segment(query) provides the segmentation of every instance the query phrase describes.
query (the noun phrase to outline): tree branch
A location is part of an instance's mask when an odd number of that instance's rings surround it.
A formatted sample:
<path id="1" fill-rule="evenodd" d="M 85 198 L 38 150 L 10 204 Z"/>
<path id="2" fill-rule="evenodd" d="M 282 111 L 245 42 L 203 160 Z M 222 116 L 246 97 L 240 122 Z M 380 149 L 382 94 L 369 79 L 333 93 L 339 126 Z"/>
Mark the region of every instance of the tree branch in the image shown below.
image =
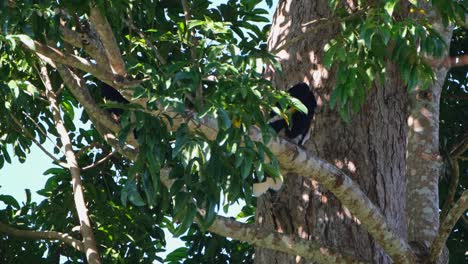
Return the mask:
<path id="1" fill-rule="evenodd" d="M 225 237 L 229 237 L 241 241 L 247 242 L 252 245 L 270 249 L 293 255 L 300 256 L 318 263 L 344 263 L 348 264 L 353 263 L 364 263 L 363 261 L 359 261 L 350 254 L 341 253 L 337 250 L 325 247 L 316 241 L 310 240 L 305 240 L 297 237 L 291 236 L 276 232 L 264 231 L 257 229 L 254 225 L 241 223 L 231 218 L 229 218 L 218 216 L 212 225 L 208 229 L 209 231 Z"/>
<path id="2" fill-rule="evenodd" d="M 107 160 L 116 153 L 113 151 L 111 152 L 107 155 L 98 161 L 94 163 L 89 165 L 82 168 L 83 171 L 94 168 L 94 167 L 98 166 L 103 163 Z"/>
<path id="3" fill-rule="evenodd" d="M 138 85 L 145 80 L 136 80 L 132 81 L 125 79 L 121 80 L 121 76 L 112 73 L 103 68 L 98 65 L 92 63 L 88 60 L 71 54 L 65 54 L 59 50 L 49 46 L 41 44 L 40 42 L 34 41 L 35 48 L 33 51 L 38 53 L 43 56 L 50 59 L 46 62 L 55 67 L 54 62 L 62 64 L 76 68 L 91 74 L 100 80 L 115 88 L 125 89 L 123 88 L 133 87 Z"/>
<path id="4" fill-rule="evenodd" d="M 462 138 L 452 149 L 450 153 L 453 157 L 457 157 L 463 155 L 466 150 L 467 152 L 468 148 L 468 133 L 465 133 L 462 137 Z"/>
<path id="5" fill-rule="evenodd" d="M 447 215 L 440 226 L 439 232 L 437 236 L 434 240 L 431 247 L 429 258 L 429 263 L 435 263 L 442 251 L 448 237 L 451 231 L 457 222 L 466 210 L 468 210 L 468 190 L 465 190 L 460 198 L 450 211 L 449 211 Z"/>
<path id="6" fill-rule="evenodd" d="M 78 251 L 85 252 L 84 247 L 82 242 L 74 238 L 68 234 L 54 231 L 34 231 L 17 229 L 5 224 L 0 222 L 0 232 L 14 237 L 24 238 L 38 240 L 57 240 L 69 245 Z"/>
<path id="7" fill-rule="evenodd" d="M 462 56 L 447 57 L 445 61 L 445 65 L 450 68 L 459 67 L 465 66 L 468 65 L 468 55 L 460 55 Z"/>
<path id="8" fill-rule="evenodd" d="M 454 56 L 452 57 L 448 56 L 437 59 L 431 58 L 425 58 L 429 65 L 435 68 L 445 67 L 446 68 L 451 68 L 460 67 L 468 65 L 468 55 L 461 55 L 459 56 Z"/>
<path id="9" fill-rule="evenodd" d="M 81 48 L 95 60 L 96 60 L 97 64 L 104 68 L 108 67 L 108 70 L 111 70 L 109 62 L 107 58 L 106 53 L 99 39 L 94 39 L 88 34 L 79 33 L 75 31 L 71 30 L 64 26 L 60 26 L 59 30 L 62 35 L 63 40 L 71 45 L 75 47 Z"/>
<path id="10" fill-rule="evenodd" d="M 119 48 L 111 27 L 105 16 L 103 16 L 97 6 L 91 6 L 90 19 L 93 23 L 98 33 L 102 43 L 111 67 L 114 73 L 123 76 L 127 75 L 125 68 L 125 64 L 123 59 Z"/>
<path id="11" fill-rule="evenodd" d="M 20 129 L 23 133 L 25 136 L 29 138 L 32 142 L 36 144 L 36 146 L 40 149 L 48 156 L 58 165 L 64 168 L 68 168 L 68 165 L 65 163 L 59 160 L 52 154 L 40 144 L 30 132 L 20 123 L 18 119 L 16 119 L 10 112 L 10 117 L 13 121 Z"/>
<path id="12" fill-rule="evenodd" d="M 67 162 L 72 178 L 72 184 L 75 204 L 79 219 L 84 249 L 88 263 L 93 264 L 100 264 L 101 260 L 99 254 L 91 224 L 88 215 L 88 210 L 85 202 L 80 175 L 80 169 L 75 154 L 73 150 L 71 141 L 68 135 L 68 132 L 63 122 L 55 94 L 47 71 L 47 67 L 42 63 L 40 73 L 42 77 L 43 83 L 46 89 L 46 96 L 50 103 L 52 110 L 53 118 L 63 146 L 65 150 L 65 154 Z"/>
<path id="13" fill-rule="evenodd" d="M 319 263 L 364 263 L 356 258 L 351 252 L 345 252 L 325 247 L 317 241 L 307 240 L 295 236 L 291 236 L 276 232 L 272 232 L 259 229 L 255 225 L 242 223 L 231 218 L 217 216 L 213 223 L 208 229 L 211 232 L 219 235 L 248 243 L 257 246 L 278 251 L 289 254 L 303 257 L 307 259 L 315 261 Z M 169 178 L 170 168 L 162 168 L 160 175 L 161 181 L 169 190 L 174 182 L 174 180 Z M 202 216 L 206 215 L 203 210 L 197 209 Z"/>
<path id="14" fill-rule="evenodd" d="M 441 216 L 441 219 L 445 219 L 453 203 L 456 193 L 458 185 L 459 179 L 459 166 L 458 161 L 456 157 L 448 157 L 451 168 L 450 183 L 449 189 L 446 200 L 444 202 L 440 216 Z"/>
<path id="15" fill-rule="evenodd" d="M 83 79 L 74 74 L 71 70 L 61 64 L 57 65 L 57 69 L 64 82 L 70 91 L 80 103 L 81 103 L 92 120 L 98 122 L 111 131 L 115 134 L 119 134 L 121 127 L 115 120 L 111 118 L 110 114 L 104 110 L 98 107 L 93 98 L 89 92 L 85 87 L 85 83 Z M 128 134 L 127 141 L 134 149 L 138 148 L 138 144 L 134 137 L 132 133 Z M 118 148 L 125 152 L 127 148 Z M 97 122 L 92 122 L 95 124 Z"/>
<path id="16" fill-rule="evenodd" d="M 442 221 L 444 221 L 446 216 L 450 209 L 455 197 L 458 186 L 459 178 L 460 177 L 458 159 L 461 159 L 461 155 L 468 149 L 468 133 L 466 133 L 458 143 L 454 145 L 450 153 L 451 156 L 448 158 L 451 168 L 451 174 L 449 190 L 446 199 L 442 208 L 441 217 Z"/>

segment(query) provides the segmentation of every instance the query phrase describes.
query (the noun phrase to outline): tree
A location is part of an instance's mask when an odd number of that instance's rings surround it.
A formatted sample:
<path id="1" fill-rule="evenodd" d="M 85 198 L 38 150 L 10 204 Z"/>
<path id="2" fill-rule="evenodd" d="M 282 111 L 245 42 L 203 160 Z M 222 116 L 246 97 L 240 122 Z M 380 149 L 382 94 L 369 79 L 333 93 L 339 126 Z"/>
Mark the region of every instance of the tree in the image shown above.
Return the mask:
<path id="1" fill-rule="evenodd" d="M 56 137 L 54 152 L 42 148 L 55 164 L 45 173 L 51 176 L 40 194 L 48 198 L 39 204 L 28 201 L 21 207 L 13 197 L 0 196 L 8 208 L 0 211 L 0 232 L 5 234 L 0 245 L 0 258 L 7 263 L 19 259 L 40 262 L 58 262 L 63 255 L 71 262 L 152 263 L 166 246 L 162 227 L 182 236 L 189 246 L 175 251 L 166 258 L 169 263 L 251 263 L 252 245 L 256 247 L 255 258 L 256 263 L 291 263 L 315 261 L 321 263 L 408 263 L 447 262 L 446 256 L 439 257 L 448 234 L 467 207 L 467 192 L 457 193 L 457 169 L 467 148 L 466 134 L 448 144 L 452 180 L 439 226 L 438 184 L 443 162 L 439 152 L 439 100 L 447 68 L 466 64 L 466 55 L 452 54 L 457 60 L 447 56 L 452 25 L 465 20 L 466 3 L 455 1 L 358 3 L 331 1 L 279 1 L 267 46 L 268 25 L 262 29 L 251 22 L 268 22 L 256 0 L 231 1 L 212 8 L 206 0 L 165 1 L 29 2 L 8 1 L 4 7 L 1 41 L 2 97 L 0 131 L 2 146 L 0 165 L 11 160 L 11 150 L 22 161 L 31 146 Z M 272 87 L 287 87 L 303 80 L 314 86 L 319 100 L 319 110 L 314 121 L 313 140 L 303 148 L 275 135 L 268 125 L 266 114 L 272 110 L 288 119 L 288 105 L 299 110 L 303 107 Z M 285 185 L 279 192 L 265 194 L 258 199 L 252 198 L 252 184 L 268 176 L 284 179 Z M 240 200 L 246 203 L 239 217 L 248 217 L 244 221 L 218 216 L 217 209 L 227 207 Z M 99 91 L 106 84 L 124 95 L 123 104 L 103 101 Z M 109 114 L 121 110 L 118 117 Z M 271 53 L 278 55 L 279 65 Z"/>

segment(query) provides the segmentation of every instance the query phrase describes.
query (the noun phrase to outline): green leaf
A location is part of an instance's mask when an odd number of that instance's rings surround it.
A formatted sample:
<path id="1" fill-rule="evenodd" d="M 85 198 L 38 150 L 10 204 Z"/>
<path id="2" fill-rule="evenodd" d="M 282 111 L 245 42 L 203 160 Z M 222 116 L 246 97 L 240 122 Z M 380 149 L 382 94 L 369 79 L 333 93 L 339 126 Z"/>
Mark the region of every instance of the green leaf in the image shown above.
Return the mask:
<path id="1" fill-rule="evenodd" d="M 17 209 L 20 209 L 20 206 L 18 202 L 13 196 L 9 195 L 0 195 L 0 201 L 4 202 L 7 205 L 9 205 Z"/>
<path id="2" fill-rule="evenodd" d="M 166 256 L 164 263 L 171 261 L 178 263 L 186 258 L 189 250 L 190 249 L 185 247 L 181 247 L 179 248 L 178 248 L 173 251 Z"/>
<path id="3" fill-rule="evenodd" d="M 246 179 L 249 176 L 253 162 L 253 157 L 250 155 L 246 155 L 244 161 L 243 166 L 241 168 L 241 177 L 242 179 Z"/>
<path id="4" fill-rule="evenodd" d="M 232 124 L 229 116 L 227 112 L 223 109 L 218 109 L 217 114 L 218 112 L 218 123 L 221 129 L 222 129 L 226 130 L 230 128 Z"/>
<path id="5" fill-rule="evenodd" d="M 19 97 L 20 91 L 19 87 L 16 81 L 12 80 L 11 79 L 8 83 L 8 87 L 9 87 L 15 99 L 17 99 Z"/>
<path id="6" fill-rule="evenodd" d="M 264 163 L 263 166 L 265 173 L 270 176 L 274 178 L 278 178 L 283 179 L 283 177 L 278 167 L 267 163 Z"/>
<path id="7" fill-rule="evenodd" d="M 398 2 L 398 0 L 387 0 L 384 6 L 385 11 L 386 11 L 389 16 L 392 16 L 395 7 Z"/>
<path id="8" fill-rule="evenodd" d="M 177 237 L 185 233 L 187 230 L 192 224 L 194 220 L 197 210 L 196 206 L 192 203 L 188 203 L 187 205 L 186 203 L 186 212 L 181 224 L 177 227 L 173 234 L 176 238 Z"/>
<path id="9" fill-rule="evenodd" d="M 303 113 L 307 114 L 308 112 L 308 110 L 306 106 L 299 100 L 293 97 L 289 97 L 288 100 L 291 105 L 294 109 L 298 110 Z"/>

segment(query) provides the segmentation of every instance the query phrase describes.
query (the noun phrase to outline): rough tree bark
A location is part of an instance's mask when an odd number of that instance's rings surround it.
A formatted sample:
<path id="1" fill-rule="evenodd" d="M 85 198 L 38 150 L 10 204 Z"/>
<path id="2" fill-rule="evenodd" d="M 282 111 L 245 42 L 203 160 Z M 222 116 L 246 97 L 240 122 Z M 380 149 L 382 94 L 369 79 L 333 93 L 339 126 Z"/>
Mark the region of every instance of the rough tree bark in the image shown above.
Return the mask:
<path id="1" fill-rule="evenodd" d="M 283 45 L 304 33 L 311 26 L 303 26 L 308 22 L 331 16 L 326 0 L 311 1 L 307 0 L 280 0 L 273 21 L 269 42 L 269 49 L 277 51 L 283 68 L 282 76 L 270 73 L 275 84 L 284 89 L 302 81 L 314 86 L 319 105 L 316 113 L 311 140 L 306 144 L 306 148 L 343 170 L 355 180 L 372 201 L 380 208 L 394 230 L 403 238 L 407 239 L 406 190 L 406 157 L 408 134 L 409 94 L 394 65 L 389 64 L 385 82 L 382 86 L 376 84 L 367 92 L 365 105 L 358 114 L 353 115 L 349 123 L 345 123 L 335 110 L 330 109 L 328 101 L 334 81 L 333 73 L 326 70 L 322 65 L 323 47 L 338 31 L 338 27 L 333 25 L 321 28 L 314 33 L 282 49 Z M 359 221 L 332 195 L 317 183 L 298 177 L 286 177 L 285 186 L 275 194 L 267 194 L 258 199 L 256 219 L 257 224 L 263 228 L 298 236 L 304 239 L 318 240 L 325 246 L 353 253 L 356 258 L 373 263 L 392 263 L 392 261 L 360 226 Z M 257 247 L 255 255 L 255 263 L 308 263 L 301 258 Z M 432 196 L 432 202 L 437 206 L 438 198 Z"/>

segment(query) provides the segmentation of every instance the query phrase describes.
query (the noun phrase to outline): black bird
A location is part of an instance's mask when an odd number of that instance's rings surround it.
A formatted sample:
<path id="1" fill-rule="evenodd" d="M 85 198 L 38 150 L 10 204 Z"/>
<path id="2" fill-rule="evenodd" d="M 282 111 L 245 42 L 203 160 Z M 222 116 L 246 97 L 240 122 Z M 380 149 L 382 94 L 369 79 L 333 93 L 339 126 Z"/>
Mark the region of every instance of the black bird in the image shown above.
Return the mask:
<path id="1" fill-rule="evenodd" d="M 315 109 L 317 105 L 315 97 L 313 93 L 309 87 L 306 83 L 298 83 L 291 88 L 287 91 L 291 96 L 297 99 L 307 108 L 308 112 L 307 114 L 299 111 L 295 111 L 292 115 L 291 120 L 292 125 L 288 126 L 287 122 L 285 120 L 274 113 L 270 114 L 272 118 L 269 123 L 272 128 L 279 134 L 284 128 L 285 136 L 290 139 L 295 143 L 299 145 L 303 145 L 307 141 L 309 137 L 310 126 L 313 118 Z"/>

